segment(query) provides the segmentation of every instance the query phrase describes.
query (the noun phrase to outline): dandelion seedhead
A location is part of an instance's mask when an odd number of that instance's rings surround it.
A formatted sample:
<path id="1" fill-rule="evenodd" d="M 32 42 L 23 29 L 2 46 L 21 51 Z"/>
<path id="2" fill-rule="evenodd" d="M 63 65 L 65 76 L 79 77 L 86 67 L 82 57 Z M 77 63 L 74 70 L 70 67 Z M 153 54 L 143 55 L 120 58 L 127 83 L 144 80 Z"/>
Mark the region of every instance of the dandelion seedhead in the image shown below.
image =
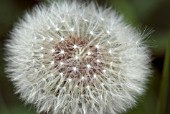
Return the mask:
<path id="1" fill-rule="evenodd" d="M 22 21 L 21 20 L 11 33 L 11 38 L 6 45 L 7 56 L 6 61 L 8 62 L 6 70 L 9 74 L 10 79 L 14 82 L 17 92 L 26 103 L 33 103 L 37 108 L 38 112 L 47 112 L 55 114 L 116 114 L 122 112 L 131 107 L 135 104 L 136 100 L 135 97 L 143 93 L 145 82 L 150 71 L 148 64 L 150 60 L 149 55 L 149 51 L 143 42 L 144 36 L 125 23 L 122 18 L 109 8 L 104 9 L 96 5 L 92 2 L 87 4 L 83 4 L 76 1 L 71 1 L 65 0 L 63 1 L 53 2 L 48 5 L 43 5 L 35 8 L 32 13 L 27 13 Z"/>

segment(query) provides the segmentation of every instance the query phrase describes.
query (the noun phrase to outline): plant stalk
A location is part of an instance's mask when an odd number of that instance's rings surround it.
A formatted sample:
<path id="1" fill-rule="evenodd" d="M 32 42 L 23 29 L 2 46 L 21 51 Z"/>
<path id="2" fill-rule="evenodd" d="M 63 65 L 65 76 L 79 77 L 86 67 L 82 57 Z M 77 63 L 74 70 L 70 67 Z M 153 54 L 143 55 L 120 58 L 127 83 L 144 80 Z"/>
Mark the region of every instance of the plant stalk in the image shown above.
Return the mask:
<path id="1" fill-rule="evenodd" d="M 164 63 L 163 75 L 162 77 L 160 89 L 158 102 L 157 106 L 157 110 L 156 114 L 166 114 L 167 102 L 168 98 L 167 100 L 168 96 L 168 82 L 170 78 L 170 70 L 169 72 L 170 68 L 170 35 L 167 43 L 167 44 L 165 56 Z"/>

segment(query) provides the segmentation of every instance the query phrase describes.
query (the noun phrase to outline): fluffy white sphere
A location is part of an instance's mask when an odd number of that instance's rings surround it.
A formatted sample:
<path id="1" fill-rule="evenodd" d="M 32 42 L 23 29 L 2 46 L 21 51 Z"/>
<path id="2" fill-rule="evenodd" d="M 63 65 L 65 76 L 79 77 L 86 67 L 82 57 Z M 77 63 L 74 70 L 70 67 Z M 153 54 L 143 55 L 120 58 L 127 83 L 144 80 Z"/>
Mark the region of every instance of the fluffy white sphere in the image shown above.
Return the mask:
<path id="1" fill-rule="evenodd" d="M 7 55 L 6 60 L 8 64 L 6 69 L 9 74 L 10 79 L 13 81 L 18 93 L 20 93 L 22 99 L 26 101 L 26 103 L 34 103 L 39 112 L 51 112 L 54 114 L 116 114 L 126 110 L 134 105 L 136 101 L 135 97 L 143 93 L 145 83 L 150 72 L 148 63 L 150 62 L 149 53 L 148 49 L 143 43 L 144 36 L 130 26 L 123 22 L 122 18 L 113 11 L 109 9 L 105 9 L 96 6 L 93 2 L 89 4 L 82 4 L 75 1 L 71 2 L 66 0 L 64 1 L 53 2 L 48 5 L 43 5 L 35 8 L 31 13 L 27 13 L 24 18 L 17 24 L 11 34 L 11 38 L 6 45 L 6 49 Z"/>

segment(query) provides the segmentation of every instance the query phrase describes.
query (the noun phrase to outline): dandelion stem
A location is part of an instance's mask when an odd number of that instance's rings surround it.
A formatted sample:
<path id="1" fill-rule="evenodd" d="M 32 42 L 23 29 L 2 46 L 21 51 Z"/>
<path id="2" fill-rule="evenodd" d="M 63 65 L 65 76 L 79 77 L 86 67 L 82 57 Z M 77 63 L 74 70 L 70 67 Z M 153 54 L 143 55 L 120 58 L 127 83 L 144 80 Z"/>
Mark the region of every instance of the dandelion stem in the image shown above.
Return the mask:
<path id="1" fill-rule="evenodd" d="M 165 58 L 164 65 L 164 66 L 162 79 L 160 89 L 159 98 L 157 106 L 157 114 L 165 114 L 166 107 L 167 105 L 168 89 L 168 84 L 169 78 L 170 72 L 169 74 L 170 64 L 170 36 L 167 43 Z"/>

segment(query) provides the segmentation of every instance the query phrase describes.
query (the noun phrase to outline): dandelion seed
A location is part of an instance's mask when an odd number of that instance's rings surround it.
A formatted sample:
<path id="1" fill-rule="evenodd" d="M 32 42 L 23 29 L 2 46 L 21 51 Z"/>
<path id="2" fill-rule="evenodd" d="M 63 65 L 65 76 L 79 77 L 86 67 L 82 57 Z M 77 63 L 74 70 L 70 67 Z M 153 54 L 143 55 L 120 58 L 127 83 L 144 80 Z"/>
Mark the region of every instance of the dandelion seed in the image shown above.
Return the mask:
<path id="1" fill-rule="evenodd" d="M 39 48 L 42 50 L 45 48 L 43 47 Z"/>
<path id="2" fill-rule="evenodd" d="M 104 19 L 105 18 L 101 17 L 101 21 L 104 21 Z"/>
<path id="3" fill-rule="evenodd" d="M 84 80 L 85 80 L 85 77 L 82 76 L 81 79 Z"/>
<path id="4" fill-rule="evenodd" d="M 101 60 L 97 59 L 97 63 L 101 62 L 99 61 Z"/>
<path id="5" fill-rule="evenodd" d="M 89 51 L 86 53 L 89 55 L 91 55 L 91 52 Z"/>
<path id="6" fill-rule="evenodd" d="M 41 67 L 44 68 L 45 68 L 45 65 L 43 63 Z"/>
<path id="7" fill-rule="evenodd" d="M 104 83 L 101 83 L 101 86 L 104 86 Z"/>
<path id="8" fill-rule="evenodd" d="M 35 54 L 33 51 L 31 55 L 34 56 Z"/>
<path id="9" fill-rule="evenodd" d="M 42 40 L 45 41 L 47 39 L 43 36 L 42 35 Z"/>
<path id="10" fill-rule="evenodd" d="M 74 45 L 73 48 L 75 49 L 79 46 L 76 45 Z"/>
<path id="11" fill-rule="evenodd" d="M 86 22 L 88 22 L 88 20 L 84 18 L 82 19 Z"/>
<path id="12" fill-rule="evenodd" d="M 99 45 L 95 45 L 96 48 L 99 49 Z"/>
<path id="13" fill-rule="evenodd" d="M 89 84 L 88 86 L 86 86 L 87 89 L 91 89 L 90 88 Z"/>
<path id="14" fill-rule="evenodd" d="M 109 30 L 105 31 L 108 33 L 106 34 L 110 34 L 110 31 Z"/>
<path id="15" fill-rule="evenodd" d="M 63 73 L 59 73 L 61 77 L 62 75 L 63 77 Z"/>
<path id="16" fill-rule="evenodd" d="M 47 30 L 50 30 L 51 29 L 50 25 L 48 28 L 47 26 Z"/>
<path id="17" fill-rule="evenodd" d="M 55 30 L 57 31 L 61 30 L 60 29 L 56 27 Z"/>
<path id="18" fill-rule="evenodd" d="M 135 105 L 137 96 L 142 94 L 145 87 L 145 83 L 150 72 L 149 66 L 150 60 L 149 52 L 142 40 L 144 36 L 130 26 L 114 11 L 102 8 L 93 3 L 84 5 L 76 0 L 62 0 L 60 1 L 54 1 L 50 4 L 35 8 L 32 13 L 28 13 L 26 17 L 17 24 L 11 35 L 11 38 L 6 46 L 7 55 L 5 59 L 7 62 L 6 72 L 7 71 L 11 80 L 16 86 L 17 91 L 23 100 L 36 106 L 38 113 L 67 114 L 117 114 L 122 112 Z M 104 12 L 109 12 L 108 14 Z"/>
<path id="19" fill-rule="evenodd" d="M 93 77 L 96 78 L 96 74 L 94 74 Z"/>
<path id="20" fill-rule="evenodd" d="M 70 78 L 68 78 L 68 81 L 71 82 L 73 80 Z"/>
<path id="21" fill-rule="evenodd" d="M 94 35 L 94 32 L 92 31 L 89 32 L 91 33 L 89 34 Z"/>
<path id="22" fill-rule="evenodd" d="M 74 28 L 71 28 L 70 31 L 74 31 Z"/>
<path id="23" fill-rule="evenodd" d="M 76 61 L 79 57 L 77 56 L 75 56 Z"/>
<path id="24" fill-rule="evenodd" d="M 53 61 L 51 61 L 51 65 L 54 65 L 55 62 Z"/>
<path id="25" fill-rule="evenodd" d="M 64 41 L 64 39 L 65 38 L 61 37 L 61 41 Z"/>
<path id="26" fill-rule="evenodd" d="M 52 77 L 55 75 L 52 73 L 49 75 Z"/>
<path id="27" fill-rule="evenodd" d="M 63 54 L 64 54 L 64 50 L 61 50 L 60 53 Z"/>
<path id="28" fill-rule="evenodd" d="M 55 39 L 53 38 L 48 39 L 51 41 L 52 41 Z"/>
<path id="29" fill-rule="evenodd" d="M 73 67 L 73 71 L 77 71 L 77 68 L 75 67 Z"/>
<path id="30" fill-rule="evenodd" d="M 63 23 L 65 23 L 65 20 L 60 21 Z"/>
<path id="31" fill-rule="evenodd" d="M 61 62 L 60 61 L 60 65 L 63 65 L 65 63 Z"/>
<path id="32" fill-rule="evenodd" d="M 109 50 L 109 54 L 113 53 L 112 52 L 110 48 Z"/>
<path id="33" fill-rule="evenodd" d="M 40 57 L 43 58 L 44 58 L 44 54 L 41 54 Z"/>
<path id="34" fill-rule="evenodd" d="M 87 68 L 90 69 L 91 67 L 91 65 L 87 64 Z"/>
<path id="35" fill-rule="evenodd" d="M 54 53 L 55 51 L 55 49 L 51 49 L 51 52 Z"/>

